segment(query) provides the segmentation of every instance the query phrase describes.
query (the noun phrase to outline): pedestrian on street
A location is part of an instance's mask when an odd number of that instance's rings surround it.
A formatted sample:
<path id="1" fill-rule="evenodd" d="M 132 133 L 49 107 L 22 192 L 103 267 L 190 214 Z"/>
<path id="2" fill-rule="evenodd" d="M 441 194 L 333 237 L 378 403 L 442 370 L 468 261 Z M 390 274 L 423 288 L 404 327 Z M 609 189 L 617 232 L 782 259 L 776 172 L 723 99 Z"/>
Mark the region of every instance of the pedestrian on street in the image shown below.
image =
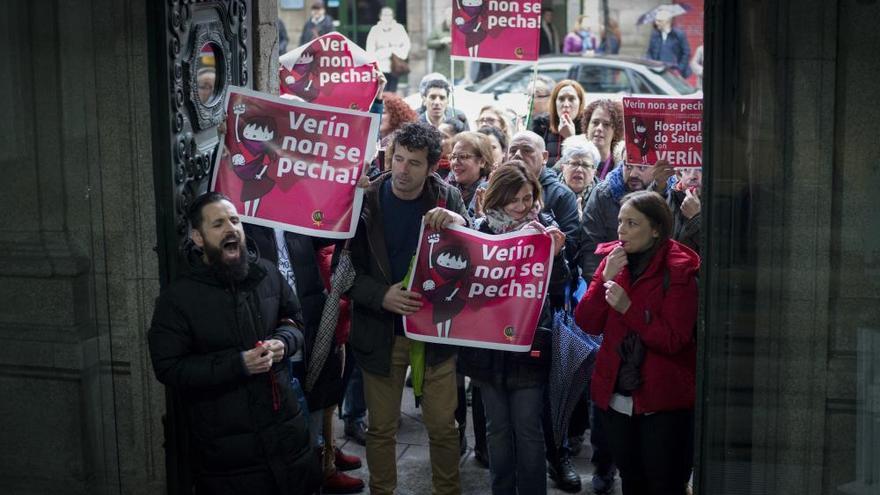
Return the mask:
<path id="1" fill-rule="evenodd" d="M 403 63 L 409 56 L 411 45 L 410 39 L 403 25 L 395 21 L 393 9 L 385 7 L 380 10 L 379 21 L 369 31 L 366 40 L 365 48 L 367 52 L 375 55 L 380 69 L 387 79 L 386 90 L 393 93 L 397 91 L 398 82 L 402 74 L 393 67 L 392 57 Z"/>
<path id="2" fill-rule="evenodd" d="M 299 46 L 301 46 L 317 38 L 334 30 L 333 19 L 330 15 L 326 14 L 325 6 L 322 0 L 316 0 L 312 3 L 311 10 L 311 14 L 305 24 L 301 33 Z"/>
<path id="3" fill-rule="evenodd" d="M 590 333 L 604 336 L 592 377 L 591 395 L 601 417 L 614 461 L 620 470 L 624 495 L 685 495 L 693 459 L 693 412 L 695 400 L 696 351 L 694 330 L 697 316 L 698 296 L 696 279 L 700 263 L 699 255 L 671 238 L 673 224 L 672 213 L 661 195 L 648 191 L 640 191 L 626 196 L 619 212 L 618 240 L 598 245 L 596 252 L 603 258 L 592 277 L 588 291 L 576 308 L 575 319 L 580 327 Z"/>
<path id="4" fill-rule="evenodd" d="M 646 55 L 648 59 L 659 61 L 674 69 L 685 79 L 691 75 L 690 63 L 691 50 L 686 35 L 680 29 L 673 27 L 671 14 L 666 10 L 661 10 L 656 14 L 654 25 Z"/>
<path id="5" fill-rule="evenodd" d="M 559 53 L 560 47 L 560 39 L 557 33 L 556 29 L 552 23 L 553 19 L 553 8 L 550 6 L 543 6 L 541 10 L 541 27 L 539 47 L 539 55 L 552 54 Z"/>

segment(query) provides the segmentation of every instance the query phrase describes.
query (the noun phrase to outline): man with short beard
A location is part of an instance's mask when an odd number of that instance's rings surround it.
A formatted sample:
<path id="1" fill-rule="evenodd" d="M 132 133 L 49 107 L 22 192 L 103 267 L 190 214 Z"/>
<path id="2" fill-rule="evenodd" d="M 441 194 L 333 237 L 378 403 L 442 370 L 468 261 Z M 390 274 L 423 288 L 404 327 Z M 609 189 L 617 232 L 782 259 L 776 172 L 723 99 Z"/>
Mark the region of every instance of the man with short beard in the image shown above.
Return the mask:
<path id="1" fill-rule="evenodd" d="M 390 157 L 391 169 L 372 181 L 366 191 L 356 234 L 351 243 L 351 260 L 357 274 L 350 292 L 353 303 L 353 315 L 349 343 L 363 372 L 364 390 L 369 419 L 366 446 L 367 465 L 370 473 L 369 488 L 372 495 L 391 495 L 397 491 L 396 440 L 400 415 L 400 404 L 407 368 L 410 364 L 411 340 L 405 336 L 402 317 L 417 312 L 423 304 L 420 292 L 406 290 L 404 280 L 418 245 L 421 223 L 438 231 L 451 225 L 467 226 L 467 210 L 457 189 L 443 182 L 435 173 L 441 153 L 441 135 L 434 127 L 422 122 L 406 123 L 394 136 L 393 153 Z M 459 465 L 459 436 L 454 417 L 457 402 L 456 387 L 456 346 L 429 343 L 424 346 L 424 372 L 422 418 L 428 432 L 433 495 L 452 495 L 461 493 Z"/>
<path id="2" fill-rule="evenodd" d="M 152 362 L 157 379 L 175 392 L 185 415 L 194 453 L 195 494 L 267 493 L 290 494 L 313 493 L 320 485 L 320 469 L 310 446 L 307 413 L 302 410 L 290 384 L 287 359 L 300 350 L 303 341 L 300 307 L 295 295 L 276 269 L 264 260 L 248 260 L 243 228 L 235 207 L 227 197 L 218 193 L 207 193 L 196 199 L 188 211 L 193 249 L 187 254 L 191 270 L 165 289 L 157 301 L 148 336 Z"/>

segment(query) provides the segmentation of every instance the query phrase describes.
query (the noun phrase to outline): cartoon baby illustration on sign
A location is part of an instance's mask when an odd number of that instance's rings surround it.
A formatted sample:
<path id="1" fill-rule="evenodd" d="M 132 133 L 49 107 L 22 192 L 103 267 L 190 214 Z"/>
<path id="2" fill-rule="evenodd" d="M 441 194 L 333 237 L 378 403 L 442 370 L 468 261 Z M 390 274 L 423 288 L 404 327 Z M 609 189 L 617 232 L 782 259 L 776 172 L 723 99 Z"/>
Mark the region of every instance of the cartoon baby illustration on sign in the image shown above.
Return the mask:
<path id="1" fill-rule="evenodd" d="M 316 99 L 319 93 L 319 87 L 317 70 L 317 61 L 311 49 L 302 54 L 290 71 L 288 71 L 282 67 L 281 73 L 282 83 L 285 87 L 285 90 L 301 98 L 305 101 L 310 102 Z"/>
<path id="2" fill-rule="evenodd" d="M 271 147 L 271 143 L 275 135 L 276 125 L 273 119 L 266 117 L 257 117 L 246 120 L 244 128 L 239 136 L 239 120 L 246 110 L 245 105 L 237 105 L 232 108 L 236 116 L 236 141 L 240 143 L 239 152 L 232 156 L 233 171 L 243 181 L 240 198 L 245 207 L 245 215 L 255 217 L 261 198 L 273 189 L 275 182 L 268 176 L 269 168 L 273 161 L 274 153 Z"/>
<path id="3" fill-rule="evenodd" d="M 633 135 L 633 142 L 639 149 L 641 161 L 643 163 L 647 163 L 647 156 L 650 150 L 652 138 L 644 121 L 638 117 L 633 117 L 631 120 L 631 124 Z"/>
<path id="4" fill-rule="evenodd" d="M 454 19 L 457 28 L 464 33 L 466 45 L 468 49 L 468 55 L 474 57 L 478 56 L 479 45 L 487 36 L 486 26 L 484 25 L 485 17 L 483 0 L 456 0 L 459 8 L 459 13 L 465 16 L 460 15 Z"/>
<path id="5" fill-rule="evenodd" d="M 440 240 L 440 234 L 434 234 L 428 235 L 429 251 L 428 260 L 432 278 L 424 281 L 422 287 L 427 299 L 433 304 L 433 321 L 436 326 L 438 337 L 448 338 L 451 327 L 452 319 L 463 310 L 466 304 L 466 300 L 462 290 L 467 283 L 470 267 L 470 261 L 468 251 L 464 246 L 456 245 L 447 246 L 434 253 L 434 247 Z"/>

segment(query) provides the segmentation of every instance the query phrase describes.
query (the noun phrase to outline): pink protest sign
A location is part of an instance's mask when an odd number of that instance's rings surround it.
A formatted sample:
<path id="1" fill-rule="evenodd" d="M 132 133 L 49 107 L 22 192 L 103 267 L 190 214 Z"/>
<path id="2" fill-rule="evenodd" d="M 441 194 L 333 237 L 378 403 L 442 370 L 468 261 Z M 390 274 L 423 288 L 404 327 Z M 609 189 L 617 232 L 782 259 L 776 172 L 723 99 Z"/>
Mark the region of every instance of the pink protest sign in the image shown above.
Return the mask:
<path id="1" fill-rule="evenodd" d="M 338 32 L 331 32 L 289 52 L 280 57 L 279 77 L 281 94 L 291 94 L 307 102 L 355 110 L 368 111 L 376 95 L 379 83 L 374 70 L 378 68 L 376 58 L 365 51 Z"/>
<path id="2" fill-rule="evenodd" d="M 365 159 L 373 156 L 379 123 L 377 115 L 316 105 L 265 95 L 243 88 L 229 87 L 226 104 L 227 118 L 223 152 L 219 153 L 214 169 L 211 189 L 229 195 L 245 222 L 326 238 L 351 238 L 355 232 L 362 202 L 363 191 L 355 185 L 362 174 Z"/>
<path id="3" fill-rule="evenodd" d="M 674 167 L 702 167 L 702 98 L 623 97 L 624 120 L 627 163 L 638 165 L 653 165 L 659 160 L 666 160 Z"/>
<path id="4" fill-rule="evenodd" d="M 531 229 L 495 236 L 459 227 L 453 227 L 437 232 L 423 225 L 418 248 L 410 277 L 409 290 L 421 293 L 423 305 L 419 311 L 403 318 L 406 337 L 421 341 L 522 352 L 530 349 L 546 294 L 553 261 L 553 242 L 550 236 Z"/>
<path id="5" fill-rule="evenodd" d="M 451 54 L 452 58 L 509 63 L 528 63 L 538 60 L 541 14 L 541 2 L 533 0 L 453 0 Z"/>

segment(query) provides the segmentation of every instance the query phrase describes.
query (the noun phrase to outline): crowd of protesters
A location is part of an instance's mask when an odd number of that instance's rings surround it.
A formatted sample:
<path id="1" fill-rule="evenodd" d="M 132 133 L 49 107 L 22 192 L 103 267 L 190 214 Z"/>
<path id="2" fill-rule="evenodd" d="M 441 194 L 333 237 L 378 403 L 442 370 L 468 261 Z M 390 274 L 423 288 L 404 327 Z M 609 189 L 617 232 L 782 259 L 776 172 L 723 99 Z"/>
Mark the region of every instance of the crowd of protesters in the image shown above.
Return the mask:
<path id="1" fill-rule="evenodd" d="M 461 111 L 450 106 L 451 84 L 443 74 L 428 74 L 419 85 L 422 107 L 413 109 L 393 91 L 379 90 L 372 111 L 381 114 L 377 155 L 359 186 L 366 189 L 355 238 L 344 244 L 254 225 L 243 226 L 234 205 L 220 193 L 206 193 L 188 207 L 190 234 L 185 253 L 190 270 L 159 297 L 149 335 L 151 356 L 158 380 L 174 389 L 192 426 L 196 493 L 359 493 L 368 483 L 371 494 L 390 494 L 398 490 L 395 449 L 401 399 L 413 353 L 424 352 L 424 375 L 418 378 L 420 405 L 429 438 L 433 494 L 460 494 L 459 458 L 466 452 L 467 396 L 471 396 L 475 460 L 487 469 L 492 494 L 546 494 L 547 476 L 563 491 L 580 492 L 582 474 L 590 474 L 593 493 L 610 493 L 619 479 L 624 494 L 685 494 L 692 469 L 696 360 L 697 277 L 699 266 L 702 169 L 628 163 L 626 158 L 622 104 L 609 98 L 589 101 L 579 82 L 538 77 L 530 87 L 533 97 L 529 120 L 496 105 L 481 108 L 473 132 Z M 536 228 L 553 237 L 556 250 L 546 298 L 530 353 L 520 353 L 432 343 L 417 347 L 404 333 L 402 317 L 419 311 L 422 296 L 404 285 L 423 222 L 437 230 L 457 225 L 491 235 Z M 560 442 L 552 433 L 548 388 L 554 311 L 566 308 L 582 331 L 602 337 L 589 380 L 579 383 L 580 399 Z M 540 43 L 579 53 L 619 49 L 620 35 L 615 22 L 595 36 L 580 22 L 562 40 L 551 26 L 552 11 L 545 11 Z M 317 339 L 333 271 L 343 252 L 349 253 L 355 274 L 329 344 Z M 333 416 L 338 409 L 345 422 L 344 435 L 365 446 L 369 480 L 361 480 L 343 473 L 361 467 L 361 460 L 334 447 Z M 680 42 L 667 17 L 660 17 L 650 50 L 665 61 L 682 47 L 664 45 L 667 39 Z M 570 459 L 581 448 L 589 431 L 593 473 L 577 473 Z M 327 21 L 321 1 L 315 3 L 303 38 L 318 37 Z M 326 358 L 318 369 L 310 369 L 310 356 L 323 346 Z M 395 86 L 397 80 L 384 65 L 381 85 Z M 398 28 L 387 8 L 378 27 Z M 580 286 L 584 291 L 580 301 L 568 302 Z M 688 59 L 679 52 L 674 63 Z"/>

